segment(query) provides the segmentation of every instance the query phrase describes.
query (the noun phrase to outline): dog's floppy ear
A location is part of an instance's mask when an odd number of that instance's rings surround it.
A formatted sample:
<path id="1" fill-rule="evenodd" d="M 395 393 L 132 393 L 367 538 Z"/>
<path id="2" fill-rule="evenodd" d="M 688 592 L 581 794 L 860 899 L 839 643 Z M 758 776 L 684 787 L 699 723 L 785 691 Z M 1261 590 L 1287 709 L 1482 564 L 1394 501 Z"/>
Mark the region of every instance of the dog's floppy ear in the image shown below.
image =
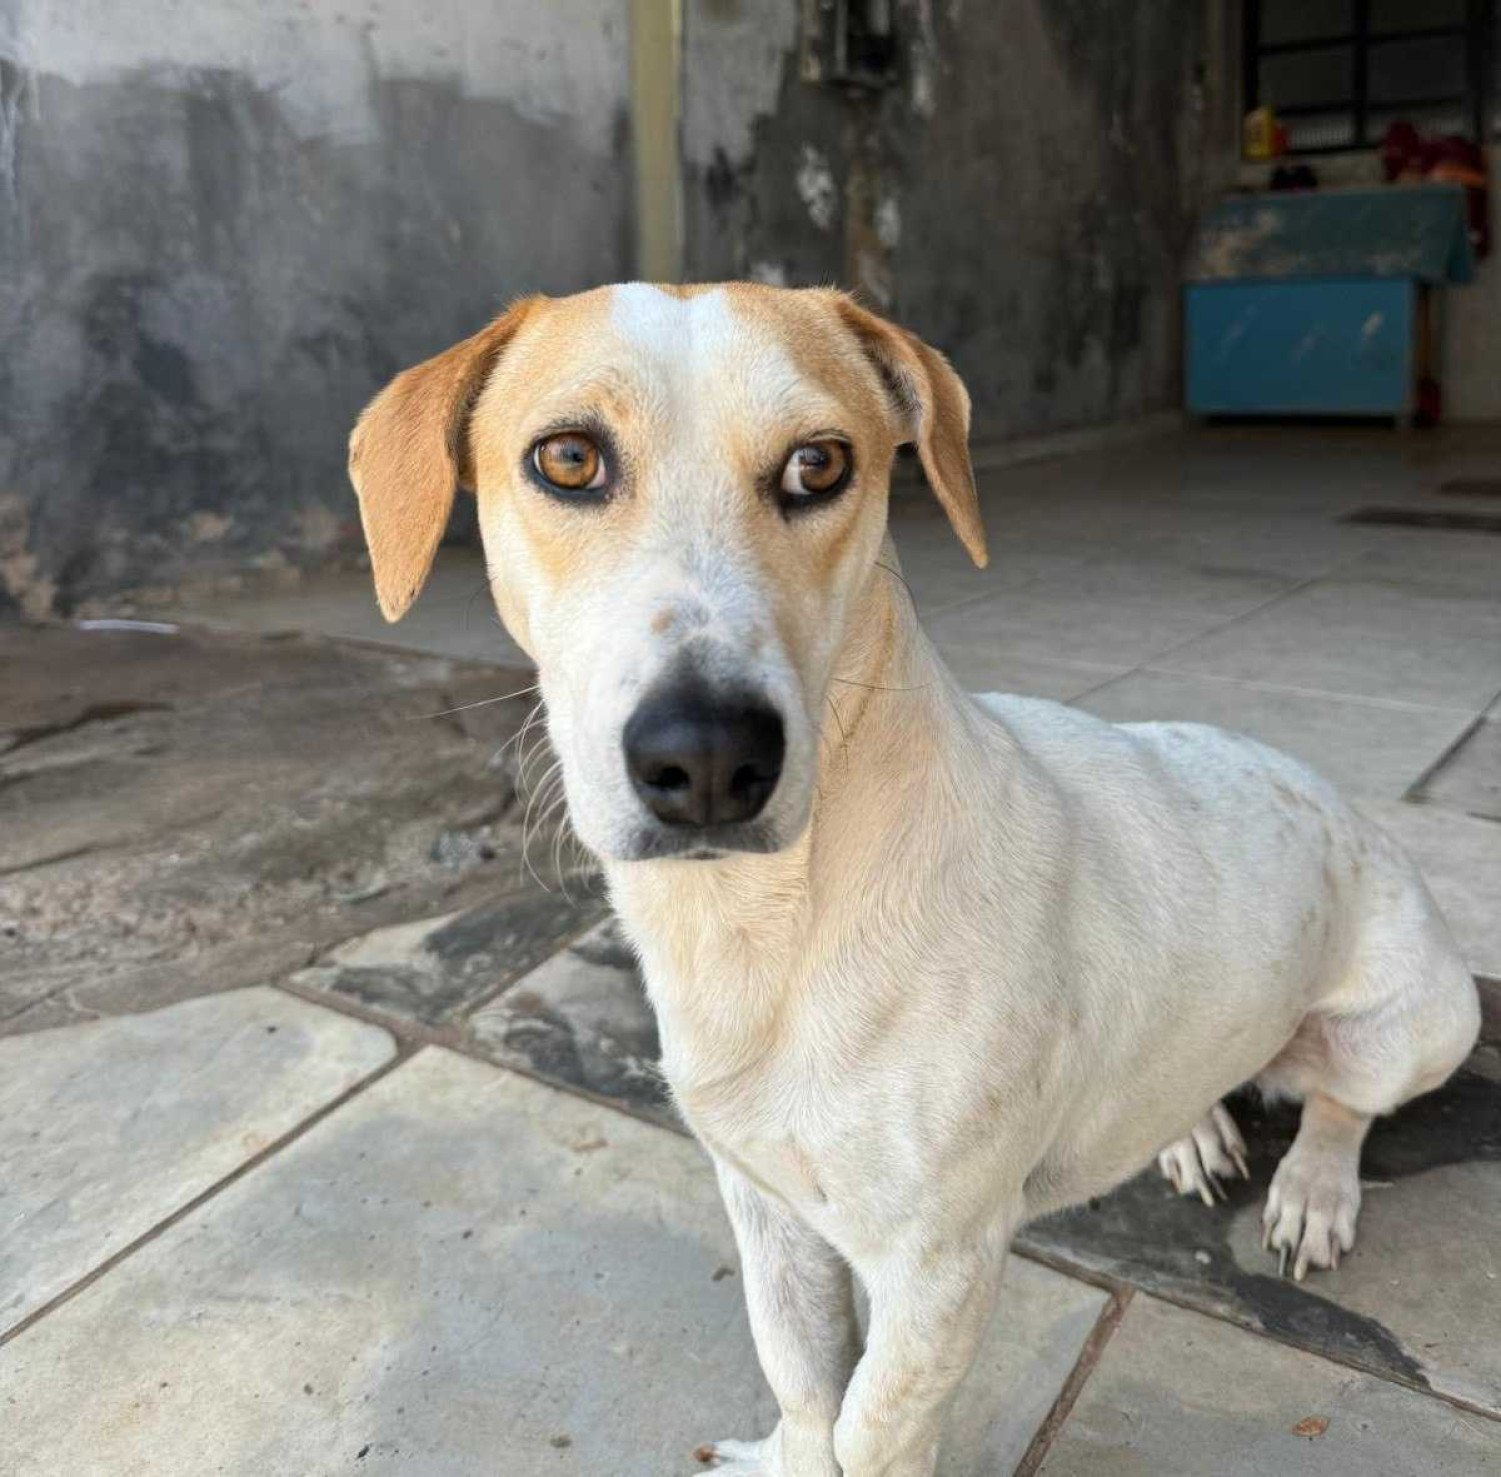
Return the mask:
<path id="1" fill-rule="evenodd" d="M 915 443 L 925 474 L 955 531 L 977 566 L 985 567 L 989 561 L 986 540 L 968 449 L 970 401 L 967 389 L 946 358 L 917 336 L 865 310 L 843 294 L 836 300 L 839 312 L 877 368 L 908 428 L 907 438 Z"/>
<path id="2" fill-rule="evenodd" d="M 379 606 L 388 621 L 399 621 L 413 602 L 426 579 L 446 527 L 457 486 L 471 481 L 468 451 L 468 415 L 498 357 L 537 300 L 528 298 L 512 307 L 478 333 L 397 376 L 363 411 L 350 438 L 348 469 L 356 490 Z"/>

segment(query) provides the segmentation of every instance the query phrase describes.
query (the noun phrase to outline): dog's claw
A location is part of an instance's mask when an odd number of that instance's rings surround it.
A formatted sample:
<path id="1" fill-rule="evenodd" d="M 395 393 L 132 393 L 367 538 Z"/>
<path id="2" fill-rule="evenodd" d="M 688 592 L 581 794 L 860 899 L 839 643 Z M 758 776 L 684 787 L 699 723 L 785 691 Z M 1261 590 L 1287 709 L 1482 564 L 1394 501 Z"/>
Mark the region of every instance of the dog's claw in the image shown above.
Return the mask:
<path id="1" fill-rule="evenodd" d="M 1360 1198 L 1356 1156 L 1353 1150 L 1331 1150 L 1320 1144 L 1309 1145 L 1297 1140 L 1274 1174 L 1263 1216 L 1263 1247 L 1279 1254 L 1279 1276 L 1286 1276 L 1290 1262 L 1292 1279 L 1301 1284 L 1313 1270 L 1337 1270 L 1343 1255 L 1354 1247 Z"/>
<path id="2" fill-rule="evenodd" d="M 728 1477 L 763 1477 L 774 1470 L 780 1470 L 779 1465 L 769 1465 L 773 1460 L 768 1450 L 769 1443 L 764 1441 L 721 1440 L 698 1447 L 693 1455 L 699 1462 Z"/>
<path id="3" fill-rule="evenodd" d="M 1224 1181 L 1231 1176 L 1249 1177 L 1244 1143 L 1232 1118 L 1222 1104 L 1217 1105 L 1194 1126 L 1190 1134 L 1163 1148 L 1158 1157 L 1160 1171 L 1179 1195 L 1195 1195 L 1207 1208 L 1229 1201 Z"/>

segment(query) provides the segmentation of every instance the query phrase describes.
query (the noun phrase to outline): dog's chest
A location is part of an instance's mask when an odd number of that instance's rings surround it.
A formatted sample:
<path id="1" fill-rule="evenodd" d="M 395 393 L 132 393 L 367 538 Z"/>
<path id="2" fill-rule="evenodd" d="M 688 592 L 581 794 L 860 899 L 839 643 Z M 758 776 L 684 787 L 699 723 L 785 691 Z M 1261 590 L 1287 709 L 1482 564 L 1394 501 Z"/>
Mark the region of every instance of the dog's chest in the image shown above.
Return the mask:
<path id="1" fill-rule="evenodd" d="M 891 1184 L 870 1161 L 882 1158 L 878 1147 L 873 1155 L 863 1143 L 833 1153 L 818 1135 L 771 1129 L 760 1132 L 717 1133 L 712 1114 L 706 1122 L 694 1122 L 695 1131 L 709 1151 L 770 1197 L 790 1207 L 803 1220 L 848 1255 L 885 1240 L 888 1228 L 902 1219 L 904 1203 L 910 1210 L 911 1195 L 891 1195 Z"/>
<path id="2" fill-rule="evenodd" d="M 933 1190 L 935 1159 L 942 1161 L 942 1147 L 926 1143 L 920 1127 L 904 1110 L 916 1097 L 863 1058 L 841 1061 L 834 1057 L 810 1066 L 793 1058 L 740 1074 L 732 1083 L 675 1083 L 679 1105 L 704 1146 L 767 1194 L 784 1203 L 848 1255 L 885 1243 L 891 1228 L 906 1221 Z"/>

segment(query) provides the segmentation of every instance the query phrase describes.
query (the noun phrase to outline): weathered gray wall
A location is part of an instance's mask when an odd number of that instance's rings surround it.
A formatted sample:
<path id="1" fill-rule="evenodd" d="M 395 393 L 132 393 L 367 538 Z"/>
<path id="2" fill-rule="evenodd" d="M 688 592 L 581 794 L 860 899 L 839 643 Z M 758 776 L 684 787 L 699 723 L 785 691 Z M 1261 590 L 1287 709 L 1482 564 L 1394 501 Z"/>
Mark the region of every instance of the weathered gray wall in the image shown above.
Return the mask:
<path id="1" fill-rule="evenodd" d="M 0 607 L 67 610 L 97 593 L 255 561 L 314 562 L 350 536 L 355 509 L 344 479 L 344 441 L 356 408 L 391 373 L 477 327 L 512 294 L 533 289 L 564 291 L 627 274 L 630 251 L 628 8 L 623 0 L 256 0 L 0 0 Z"/>
<path id="2" fill-rule="evenodd" d="M 861 287 L 876 302 L 950 352 L 970 385 L 981 435 L 1032 433 L 1127 418 L 1179 404 L 1178 292 L 1180 260 L 1204 195 L 1209 148 L 1205 106 L 1206 0 L 896 0 L 900 63 L 896 85 L 865 97 L 798 80 L 799 0 L 686 0 L 684 92 L 686 256 L 690 276 L 753 276 L 792 283 L 839 281 Z"/>

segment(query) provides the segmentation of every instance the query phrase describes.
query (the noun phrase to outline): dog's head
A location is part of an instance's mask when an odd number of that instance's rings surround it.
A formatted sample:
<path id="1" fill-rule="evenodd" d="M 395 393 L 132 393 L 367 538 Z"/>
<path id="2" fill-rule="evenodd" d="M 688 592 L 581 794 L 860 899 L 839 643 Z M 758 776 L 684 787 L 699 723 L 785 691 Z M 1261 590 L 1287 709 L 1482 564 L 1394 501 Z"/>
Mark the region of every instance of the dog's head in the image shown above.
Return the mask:
<path id="1" fill-rule="evenodd" d="M 425 581 L 459 484 L 476 489 L 491 586 L 505 625 L 535 661 L 576 832 L 600 856 L 620 860 L 778 850 L 798 838 L 810 816 L 826 690 L 883 542 L 892 456 L 898 444 L 915 442 L 929 480 L 970 554 L 983 565 L 986 549 L 966 446 L 970 402 L 942 355 L 833 290 L 789 290 L 741 284 L 679 290 L 631 283 L 563 299 L 527 298 L 475 336 L 399 376 L 365 409 L 352 436 L 350 460 L 382 611 L 399 620 Z"/>

